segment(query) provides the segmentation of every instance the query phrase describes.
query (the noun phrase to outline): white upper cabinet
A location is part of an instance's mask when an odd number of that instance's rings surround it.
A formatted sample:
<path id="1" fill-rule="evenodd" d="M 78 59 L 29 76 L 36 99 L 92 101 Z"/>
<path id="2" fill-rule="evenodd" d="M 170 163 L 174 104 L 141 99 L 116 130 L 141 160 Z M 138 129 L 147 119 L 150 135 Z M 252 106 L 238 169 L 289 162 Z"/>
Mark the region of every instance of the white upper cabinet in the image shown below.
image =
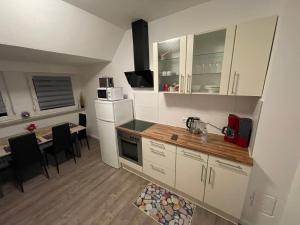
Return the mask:
<path id="1" fill-rule="evenodd" d="M 228 93 L 229 95 L 252 96 L 261 96 L 263 90 L 270 57 L 275 30 L 277 21 L 277 17 L 273 16 L 237 25 L 232 63 L 231 73 Z"/>
<path id="2" fill-rule="evenodd" d="M 228 95 L 251 96 L 261 96 L 263 90 L 269 62 L 273 41 L 277 20 L 277 16 L 263 18 L 217 30 L 200 34 L 193 34 L 153 44 L 153 59 L 155 91 L 163 92 L 193 94 L 211 94 Z"/>
<path id="3" fill-rule="evenodd" d="M 198 93 L 221 94 L 226 95 L 227 93 L 230 71 L 231 61 L 234 43 L 235 27 L 237 26 L 233 26 L 227 28 L 207 33 L 194 35 L 188 35 L 187 42 L 187 50 L 186 73 L 186 80 L 185 93 Z"/>
<path id="4" fill-rule="evenodd" d="M 184 91 L 185 72 L 186 52 L 186 36 L 176 38 L 161 42 L 154 43 L 153 48 L 154 64 L 155 84 L 155 90 L 161 92 L 168 92 L 183 93 Z"/>

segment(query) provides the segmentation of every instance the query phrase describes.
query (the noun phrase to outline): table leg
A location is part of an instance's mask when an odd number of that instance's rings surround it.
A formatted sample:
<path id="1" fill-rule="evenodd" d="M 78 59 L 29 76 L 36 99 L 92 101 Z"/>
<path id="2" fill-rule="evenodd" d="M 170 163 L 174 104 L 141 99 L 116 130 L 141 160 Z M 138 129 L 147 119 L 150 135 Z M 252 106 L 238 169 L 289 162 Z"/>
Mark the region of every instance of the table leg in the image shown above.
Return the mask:
<path id="1" fill-rule="evenodd" d="M 81 148 L 79 144 L 78 136 L 76 134 L 75 144 L 76 154 L 77 152 L 77 157 L 79 157 L 80 159 L 81 155 Z"/>

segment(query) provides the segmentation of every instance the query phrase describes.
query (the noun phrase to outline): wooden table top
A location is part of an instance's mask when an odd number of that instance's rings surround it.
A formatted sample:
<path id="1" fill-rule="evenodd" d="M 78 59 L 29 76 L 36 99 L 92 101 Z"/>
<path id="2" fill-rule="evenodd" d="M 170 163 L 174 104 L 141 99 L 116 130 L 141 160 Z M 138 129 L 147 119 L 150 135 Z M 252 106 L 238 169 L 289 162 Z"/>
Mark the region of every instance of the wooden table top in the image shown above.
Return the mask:
<path id="1" fill-rule="evenodd" d="M 202 142 L 200 136 L 189 133 L 186 129 L 177 127 L 160 124 L 155 124 L 149 128 L 144 131 L 140 133 L 142 137 L 153 139 L 193 150 L 205 153 L 226 159 L 242 163 L 251 166 L 253 165 L 253 159 L 249 156 L 248 148 L 243 148 L 231 143 L 225 142 L 223 136 L 215 134 L 208 134 L 207 142 Z M 179 138 L 175 141 L 170 138 L 173 134 L 177 134 Z"/>
<path id="2" fill-rule="evenodd" d="M 45 138 L 45 136 L 53 134 L 52 133 L 52 127 L 56 125 L 53 125 L 53 126 L 42 128 L 35 130 L 36 136 L 40 145 L 52 141 L 52 138 Z M 0 157 L 2 157 L 10 155 L 11 153 L 4 150 L 4 148 L 8 146 L 8 140 L 9 138 L 17 136 L 28 133 L 30 131 L 24 131 L 24 132 L 17 135 L 10 136 L 8 137 L 0 138 Z M 79 125 L 71 125 L 70 128 L 71 133 L 76 133 L 82 130 L 85 130 L 86 128 L 86 127 Z"/>

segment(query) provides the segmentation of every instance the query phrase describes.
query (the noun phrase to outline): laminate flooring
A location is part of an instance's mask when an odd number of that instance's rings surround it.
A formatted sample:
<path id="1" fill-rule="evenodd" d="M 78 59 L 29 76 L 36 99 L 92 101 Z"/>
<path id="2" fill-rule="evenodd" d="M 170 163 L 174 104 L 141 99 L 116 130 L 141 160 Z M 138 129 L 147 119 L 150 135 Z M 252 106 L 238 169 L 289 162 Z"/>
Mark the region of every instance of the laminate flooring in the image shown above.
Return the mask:
<path id="1" fill-rule="evenodd" d="M 72 159 L 64 162 L 60 166 L 60 174 L 57 174 L 55 167 L 50 165 L 49 168 L 50 179 L 49 180 L 43 175 L 38 175 L 26 181 L 24 184 L 25 193 L 21 193 L 11 182 L 5 183 L 3 189 L 4 197 L 0 199 L 0 224 L 3 225 L 130 225 L 153 225 L 158 224 L 148 216 L 133 206 L 132 202 L 136 199 L 142 190 L 148 182 L 141 178 L 123 169 L 115 169 L 105 164 L 101 161 L 100 150 L 98 141 L 94 139 L 90 139 L 91 151 L 87 150 L 86 146 L 82 147 L 82 157 L 78 159 L 76 165 Z M 197 207 L 193 217 L 192 225 L 232 225 L 231 223 L 199 207 Z"/>

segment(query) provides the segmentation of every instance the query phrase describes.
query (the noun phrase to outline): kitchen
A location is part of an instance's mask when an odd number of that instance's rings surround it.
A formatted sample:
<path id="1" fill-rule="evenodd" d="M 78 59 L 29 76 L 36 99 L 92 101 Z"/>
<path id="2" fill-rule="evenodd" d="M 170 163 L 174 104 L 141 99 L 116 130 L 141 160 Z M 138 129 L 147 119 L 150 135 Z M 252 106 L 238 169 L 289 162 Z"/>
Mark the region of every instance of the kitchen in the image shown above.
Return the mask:
<path id="1" fill-rule="evenodd" d="M 296 9 L 298 5 L 290 0 L 285 9 L 283 1 L 270 2 L 244 3 L 233 0 L 228 3 L 216 0 L 207 2 L 154 20 L 140 21 L 138 17 L 130 22 L 141 21 L 130 29 L 129 24 L 118 40 L 117 32 L 110 34 L 114 39 L 106 39 L 108 43 L 103 49 L 115 41 L 114 49 L 108 58 L 91 54 L 89 59 L 81 58 L 82 62 L 88 59 L 89 63 L 76 66 L 74 78 L 76 85 L 76 97 L 80 92 L 84 99 L 84 108 L 80 109 L 87 115 L 87 130 L 90 140 L 99 139 L 100 143 L 92 141 L 92 146 L 100 146 L 101 158 L 105 165 L 101 167 L 115 171 L 126 171 L 132 180 L 141 179 L 151 184 L 146 186 L 149 193 L 136 194 L 124 205 L 133 204 L 139 212 L 149 213 L 155 211 L 154 205 L 150 209 L 148 197 L 156 191 L 170 192 L 172 197 L 161 200 L 167 206 L 168 214 L 175 217 L 161 218 L 159 214 L 150 214 L 153 220 L 163 224 L 167 221 L 177 221 L 177 209 L 186 212 L 182 217 L 193 218 L 192 225 L 204 218 L 192 214 L 190 208 L 196 207 L 196 211 L 204 210 L 216 216 L 216 220 L 243 224 L 280 224 L 280 220 L 287 220 L 291 202 L 289 192 L 295 197 L 298 155 L 291 140 L 297 133 L 289 121 L 280 120 L 295 115 L 299 109 L 284 111 L 291 104 L 286 99 L 296 99 L 295 60 L 290 40 L 297 32 L 287 28 L 294 24 L 296 15 L 292 8 Z M 8 69 L 6 64 L 0 64 L 6 79 Z M 7 132 L 13 135 L 15 127 L 8 126 Z M 277 134 L 278 125 L 287 135 Z M 178 200 L 186 202 L 184 207 L 179 208 Z M 94 63 L 93 59 L 101 57 L 105 60 Z M 66 115 L 58 115 L 58 120 L 65 120 Z M 74 122 L 74 117 L 70 115 L 68 120 Z M 65 69 L 57 67 L 52 71 Z M 168 207 L 172 203 L 173 211 Z M 286 171 L 285 176 L 279 171 Z M 147 23 L 148 29 L 143 31 Z M 281 79 L 283 72 L 286 77 Z M 107 54 L 105 49 L 101 54 Z"/>

